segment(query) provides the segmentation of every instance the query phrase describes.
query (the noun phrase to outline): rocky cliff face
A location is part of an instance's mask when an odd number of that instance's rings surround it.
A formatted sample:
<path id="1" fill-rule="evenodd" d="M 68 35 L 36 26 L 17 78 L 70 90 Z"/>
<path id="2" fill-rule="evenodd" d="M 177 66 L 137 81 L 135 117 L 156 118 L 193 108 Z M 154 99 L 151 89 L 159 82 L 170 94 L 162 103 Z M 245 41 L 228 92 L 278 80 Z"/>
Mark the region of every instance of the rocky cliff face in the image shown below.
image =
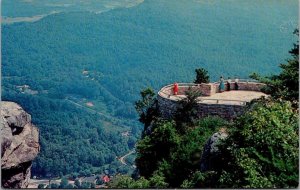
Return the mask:
<path id="1" fill-rule="evenodd" d="M 32 161 L 37 155 L 40 149 L 39 142 L 39 132 L 37 128 L 31 124 L 31 116 L 22 109 L 18 104 L 11 102 L 1 102 L 1 127 L 0 125 L 1 133 L 1 155 L 2 187 L 5 188 L 26 188 L 28 185 L 30 177 L 31 165 Z"/>

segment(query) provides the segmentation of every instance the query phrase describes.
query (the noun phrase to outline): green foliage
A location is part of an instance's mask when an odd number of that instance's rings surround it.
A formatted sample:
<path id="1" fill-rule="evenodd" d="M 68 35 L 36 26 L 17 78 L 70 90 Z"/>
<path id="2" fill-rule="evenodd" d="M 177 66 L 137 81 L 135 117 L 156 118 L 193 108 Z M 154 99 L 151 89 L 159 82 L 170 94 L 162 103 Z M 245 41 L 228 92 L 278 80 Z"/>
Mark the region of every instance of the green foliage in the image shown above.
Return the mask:
<path id="1" fill-rule="evenodd" d="M 189 88 L 187 92 L 186 90 L 186 97 L 178 102 L 179 105 L 175 114 L 175 120 L 177 124 L 177 127 L 180 132 L 184 132 L 186 125 L 193 125 L 195 121 L 199 118 L 197 110 L 197 99 L 201 94 L 200 92 L 191 88 Z"/>
<path id="2" fill-rule="evenodd" d="M 116 131 L 107 131 L 105 122 L 95 114 L 77 108 L 68 102 L 41 97 L 35 97 L 28 95 L 11 93 L 10 97 L 22 106 L 26 111 L 31 114 L 33 123 L 39 127 L 40 135 L 40 140 L 41 150 L 38 156 L 33 162 L 32 173 L 37 176 L 44 177 L 56 177 L 77 172 L 77 175 L 86 176 L 90 175 L 94 173 L 93 168 L 103 170 L 102 166 L 106 164 L 110 164 L 115 160 L 116 156 L 120 156 L 125 154 L 132 148 L 128 147 L 127 138 L 122 137 L 120 133 Z M 130 147 L 133 143 L 131 138 Z"/>
<path id="3" fill-rule="evenodd" d="M 137 180 L 135 180 L 128 176 L 121 175 L 117 175 L 108 183 L 108 187 L 111 188 L 124 188 L 129 189 L 140 188 L 138 189 L 145 188 L 149 188 L 149 181 L 142 177 Z"/>
<path id="4" fill-rule="evenodd" d="M 146 177 L 150 177 L 158 165 L 158 162 L 165 158 L 170 156 L 170 151 L 177 146 L 180 140 L 176 130 L 173 122 L 160 122 L 155 124 L 155 127 L 151 134 L 146 136 L 138 142 L 136 149 L 137 153 L 136 164 L 139 169 L 141 175 Z"/>
<path id="5" fill-rule="evenodd" d="M 167 182 L 173 187 L 179 187 L 185 179 L 189 178 L 191 174 L 198 170 L 200 167 L 200 162 L 202 155 L 204 145 L 206 144 L 211 135 L 219 130 L 219 128 L 223 127 L 227 123 L 223 120 L 218 118 L 213 117 L 204 118 L 199 120 L 195 123 L 194 128 L 186 129 L 185 135 L 181 135 L 181 139 L 180 143 L 177 148 L 172 151 L 170 159 L 167 160 L 168 165 L 164 164 L 162 168 L 160 164 L 159 170 L 162 170 L 166 178 L 166 182 Z"/>
<path id="6" fill-rule="evenodd" d="M 75 187 L 80 188 L 81 186 L 81 184 L 79 180 L 77 178 L 74 183 Z"/>
<path id="7" fill-rule="evenodd" d="M 263 90 L 267 93 L 270 94 L 275 98 L 279 99 L 278 98 L 294 102 L 294 106 L 298 108 L 299 90 L 299 41 L 296 42 L 298 43 L 294 44 L 294 47 L 288 52 L 291 54 L 292 58 L 288 59 L 286 64 L 280 64 L 281 72 L 279 75 L 274 75 L 267 77 L 262 77 L 260 76 L 256 73 L 251 74 L 250 77 L 260 81 L 267 84 L 266 88 Z M 297 29 L 293 32 L 299 37 L 299 30 Z"/>
<path id="8" fill-rule="evenodd" d="M 129 188 L 130 186 L 133 182 L 132 178 L 129 178 L 131 177 L 124 175 L 126 176 L 122 175 L 117 175 L 108 183 L 108 187 L 111 188 Z"/>
<path id="9" fill-rule="evenodd" d="M 155 172 L 153 176 L 149 179 L 150 187 L 153 188 L 166 188 L 170 185 L 166 182 L 166 179 L 163 174 L 159 173 L 160 172 Z"/>
<path id="10" fill-rule="evenodd" d="M 224 187 L 253 188 L 294 188 L 298 186 L 298 181 L 299 177 L 298 172 L 299 165 L 298 164 L 299 159 L 298 140 L 298 122 L 297 113 L 294 112 L 289 102 L 275 102 L 268 100 L 261 100 L 251 105 L 249 109 L 235 124 L 235 128 L 229 132 L 230 135 L 221 147 L 223 160 L 225 160 L 222 174 L 219 180 L 219 185 Z"/>
<path id="11" fill-rule="evenodd" d="M 128 141 L 127 142 L 129 150 L 130 149 L 134 148 L 136 141 L 136 139 L 132 137 L 129 137 Z"/>
<path id="12" fill-rule="evenodd" d="M 140 92 L 141 98 L 141 100 L 136 101 L 135 106 L 136 109 L 139 115 L 139 121 L 144 124 L 144 133 L 147 129 L 158 116 L 159 115 L 157 101 L 154 91 L 150 88 L 148 88 Z"/>
<path id="13" fill-rule="evenodd" d="M 193 127 L 185 128 L 185 132 L 182 133 L 177 130 L 176 122 L 162 121 L 155 124 L 153 132 L 146 136 L 137 143 L 137 156 L 136 163 L 140 173 L 144 177 L 150 180 L 150 185 L 152 184 L 150 179 L 157 181 L 157 185 L 164 187 L 179 187 L 183 181 L 189 177 L 197 168 L 200 168 L 199 164 L 201 157 L 203 147 L 209 137 L 221 127 L 222 127 L 226 124 L 222 119 L 209 117 L 196 121 L 195 122 Z"/>
<path id="14" fill-rule="evenodd" d="M 208 83 L 210 82 L 209 79 L 208 71 L 203 68 L 198 68 L 200 69 L 195 69 L 196 74 L 196 78 L 194 82 L 195 83 L 201 84 L 202 83 Z"/>
<path id="15" fill-rule="evenodd" d="M 39 184 L 37 188 L 40 189 L 41 189 L 45 188 L 45 184 Z"/>
<path id="16" fill-rule="evenodd" d="M 64 177 L 61 179 L 61 182 L 59 188 L 67 188 L 68 184 L 68 179 Z"/>
<path id="17" fill-rule="evenodd" d="M 93 183 L 87 182 L 83 182 L 82 181 L 81 186 L 80 188 L 85 189 L 90 189 L 91 188 L 91 184 Z"/>
<path id="18" fill-rule="evenodd" d="M 208 138 L 222 127 L 230 125 L 218 118 L 207 118 L 201 119 L 194 123 L 194 127 L 185 128 L 185 133 L 179 133 L 177 124 L 173 122 L 162 121 L 155 123 L 153 132 L 143 138 L 137 145 L 137 165 L 141 175 L 150 181 L 150 186 L 152 186 L 151 180 L 157 180 L 162 187 L 204 188 L 281 188 L 296 187 L 298 183 L 298 126 L 297 115 L 289 102 L 281 101 L 274 101 L 271 99 L 261 99 L 254 102 L 248 106 L 246 113 L 233 123 L 229 130 L 229 137 L 222 142 L 219 146 L 221 153 L 217 155 L 217 159 L 211 160 L 213 167 L 210 171 L 200 172 L 200 168 L 199 164 L 201 159 L 203 148 Z"/>
<path id="19" fill-rule="evenodd" d="M 137 189 L 148 188 L 164 188 L 168 187 L 168 184 L 164 181 L 165 179 L 163 176 L 159 175 L 156 173 L 148 180 L 143 177 L 141 177 L 135 180 L 132 178 L 126 175 L 117 175 L 108 183 L 108 187 L 111 188 L 121 188 L 132 189 L 139 188 Z"/>
<path id="20" fill-rule="evenodd" d="M 203 173 L 199 171 L 196 171 L 191 177 L 183 181 L 181 188 L 209 188 L 214 187 L 214 182 L 210 179 L 212 178 L 210 177 L 215 175 L 215 172 L 214 171 L 210 171 Z"/>
<path id="21" fill-rule="evenodd" d="M 104 184 L 104 183 L 103 179 L 97 179 L 96 184 L 96 185 L 100 185 Z"/>
<path id="22" fill-rule="evenodd" d="M 51 183 L 49 188 L 52 189 L 58 189 L 59 188 L 59 184 L 53 183 Z"/>
<path id="23" fill-rule="evenodd" d="M 130 169 L 129 168 L 128 166 L 124 165 L 120 166 L 117 168 L 117 173 L 124 174 L 129 174 Z M 127 164 L 127 159 L 126 162 Z"/>

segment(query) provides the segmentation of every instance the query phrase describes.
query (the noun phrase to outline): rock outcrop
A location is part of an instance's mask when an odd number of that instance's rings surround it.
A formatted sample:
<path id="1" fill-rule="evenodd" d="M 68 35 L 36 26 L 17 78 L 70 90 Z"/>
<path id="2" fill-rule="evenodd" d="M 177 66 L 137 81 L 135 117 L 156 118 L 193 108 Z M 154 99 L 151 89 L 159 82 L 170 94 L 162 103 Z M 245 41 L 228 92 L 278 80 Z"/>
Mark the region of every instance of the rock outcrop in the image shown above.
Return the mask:
<path id="1" fill-rule="evenodd" d="M 22 109 L 18 104 L 11 102 L 6 102 L 2 101 L 1 104 L 1 155 L 2 188 L 26 188 L 28 185 L 31 173 L 30 174 L 31 168 L 32 160 L 36 157 L 40 149 L 39 142 L 39 133 L 38 129 L 31 122 L 31 116 Z"/>
<path id="2" fill-rule="evenodd" d="M 203 152 L 200 163 L 200 168 L 201 172 L 206 172 L 204 171 L 212 170 L 220 166 L 217 165 L 220 163 L 218 159 L 219 159 L 219 151 L 217 145 L 219 143 L 220 139 L 225 139 L 228 135 L 226 131 L 226 129 L 222 128 L 219 132 L 215 133 L 211 136 L 207 142 L 204 147 Z"/>

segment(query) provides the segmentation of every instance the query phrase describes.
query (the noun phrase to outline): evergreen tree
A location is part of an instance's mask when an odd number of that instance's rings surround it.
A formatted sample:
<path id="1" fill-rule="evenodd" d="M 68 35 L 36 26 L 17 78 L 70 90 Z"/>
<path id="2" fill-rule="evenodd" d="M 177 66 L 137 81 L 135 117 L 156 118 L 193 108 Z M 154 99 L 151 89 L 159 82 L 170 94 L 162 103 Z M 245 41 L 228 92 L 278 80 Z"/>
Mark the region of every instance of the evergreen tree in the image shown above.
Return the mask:
<path id="1" fill-rule="evenodd" d="M 136 164 L 139 171 L 140 175 L 144 177 L 149 178 L 158 167 L 159 162 L 165 159 L 169 158 L 172 149 L 176 148 L 180 140 L 179 136 L 175 127 L 175 122 L 157 122 L 152 132 L 139 141 L 136 148 L 137 152 Z"/>
<path id="2" fill-rule="evenodd" d="M 154 91 L 150 88 L 148 88 L 140 92 L 141 98 L 142 99 L 135 102 L 135 107 L 139 115 L 139 121 L 144 124 L 144 133 L 143 133 L 144 135 L 150 125 L 156 120 L 159 115 L 159 112 L 157 102 Z"/>
<path id="3" fill-rule="evenodd" d="M 209 83 L 209 78 L 208 71 L 203 68 L 198 68 L 200 69 L 195 69 L 196 74 L 196 78 L 194 82 L 198 84 L 205 83 Z"/>
<path id="4" fill-rule="evenodd" d="M 175 120 L 177 124 L 177 127 L 180 132 L 183 132 L 184 129 L 183 128 L 187 125 L 193 125 L 197 119 L 198 118 L 197 111 L 197 99 L 201 94 L 200 92 L 191 88 L 190 87 L 186 93 L 186 97 L 178 102 L 179 105 L 175 114 Z"/>

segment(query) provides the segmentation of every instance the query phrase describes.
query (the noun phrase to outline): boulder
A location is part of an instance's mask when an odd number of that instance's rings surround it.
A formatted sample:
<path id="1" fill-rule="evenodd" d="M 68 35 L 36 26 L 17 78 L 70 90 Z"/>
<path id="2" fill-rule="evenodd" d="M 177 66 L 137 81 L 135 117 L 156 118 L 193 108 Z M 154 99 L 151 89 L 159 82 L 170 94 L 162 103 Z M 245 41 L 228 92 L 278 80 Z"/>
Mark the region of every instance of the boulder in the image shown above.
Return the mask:
<path id="1" fill-rule="evenodd" d="M 219 167 L 218 164 L 219 162 L 218 161 L 219 155 L 219 151 L 217 146 L 220 141 L 220 139 L 224 139 L 229 135 L 225 132 L 227 131 L 223 128 L 218 132 L 213 134 L 208 140 L 203 149 L 203 151 L 200 163 L 200 171 L 203 172 L 216 169 Z"/>
<path id="2" fill-rule="evenodd" d="M 30 177 L 31 166 L 32 160 L 36 157 L 39 152 L 40 148 L 39 143 L 39 133 L 38 128 L 34 126 L 31 122 L 31 116 L 22 109 L 18 104 L 11 102 L 6 102 L 2 101 L 1 104 L 1 124 L 0 128 L 1 132 L 1 161 L 2 183 L 2 187 L 7 188 L 27 188 Z"/>

